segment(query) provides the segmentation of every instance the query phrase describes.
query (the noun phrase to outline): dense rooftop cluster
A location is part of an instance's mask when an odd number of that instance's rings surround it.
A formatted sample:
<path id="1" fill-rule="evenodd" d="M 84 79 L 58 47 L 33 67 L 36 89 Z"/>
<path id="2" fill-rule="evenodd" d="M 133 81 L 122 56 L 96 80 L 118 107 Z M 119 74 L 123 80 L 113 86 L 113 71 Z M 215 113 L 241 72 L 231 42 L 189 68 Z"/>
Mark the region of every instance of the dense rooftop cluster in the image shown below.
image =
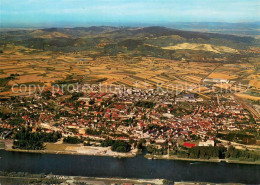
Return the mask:
<path id="1" fill-rule="evenodd" d="M 196 145 L 205 145 L 203 141 L 208 142 L 208 145 L 215 145 L 208 141 L 215 141 L 219 135 L 221 140 L 225 132 L 231 132 L 250 131 L 259 132 L 259 126 L 255 124 L 251 114 L 235 101 L 232 96 L 226 97 L 219 96 L 209 100 L 203 99 L 196 94 L 191 94 L 182 92 L 178 95 L 166 92 L 159 92 L 154 89 L 145 90 L 130 88 L 111 93 L 94 91 L 82 93 L 75 90 L 72 94 L 59 92 L 51 93 L 48 89 L 41 94 L 30 97 L 16 97 L 1 100 L 1 106 L 6 108 L 6 113 L 1 113 L 1 120 L 0 124 L 1 130 L 10 130 L 15 132 L 21 127 L 31 127 L 35 130 L 40 127 L 47 132 L 61 132 L 63 137 L 74 136 L 81 138 L 90 138 L 96 140 L 104 140 L 108 138 L 116 140 L 135 141 L 145 140 L 155 144 L 162 144 L 170 141 L 191 147 L 187 142 L 192 142 Z M 251 142 L 256 143 L 253 136 L 253 140 L 241 141 L 238 139 L 241 143 L 247 144 Z M 200 140 L 200 144 L 195 142 Z"/>

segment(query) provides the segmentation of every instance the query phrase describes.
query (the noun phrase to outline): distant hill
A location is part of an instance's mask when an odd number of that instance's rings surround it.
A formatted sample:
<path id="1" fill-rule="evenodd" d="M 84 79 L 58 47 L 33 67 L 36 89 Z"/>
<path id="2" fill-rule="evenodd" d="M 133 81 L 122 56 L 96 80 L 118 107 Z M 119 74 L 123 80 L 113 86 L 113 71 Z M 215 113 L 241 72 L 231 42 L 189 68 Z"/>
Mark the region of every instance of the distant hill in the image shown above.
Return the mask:
<path id="1" fill-rule="evenodd" d="M 131 56 L 151 56 L 163 58 L 176 59 L 200 57 L 212 60 L 219 57 L 233 54 L 232 56 L 238 55 L 240 50 L 248 49 L 253 46 L 258 48 L 260 44 L 259 40 L 248 36 L 241 36 L 226 34 L 213 33 L 190 31 L 186 31 L 164 27 L 157 26 L 145 27 L 136 27 L 138 28 L 129 27 L 91 26 L 93 27 L 60 28 L 53 28 L 25 30 L 3 31 L 1 33 L 0 47 L 4 47 L 9 44 L 35 49 L 34 52 L 48 51 L 57 52 L 72 52 L 88 50 L 97 52 L 97 55 L 118 55 L 119 53 Z M 190 53 L 186 53 L 188 49 Z"/>
<path id="2" fill-rule="evenodd" d="M 151 34 L 156 37 L 174 35 L 178 35 L 182 37 L 187 39 L 194 38 L 210 39 L 211 38 L 221 38 L 225 39 L 238 41 L 245 42 L 250 42 L 255 39 L 248 37 L 242 37 L 231 35 L 222 34 L 210 33 L 198 32 L 190 31 L 186 31 L 169 28 L 156 26 L 151 26 L 153 27 L 148 27 L 133 29 L 127 29 L 127 31 L 125 31 L 125 34 L 142 34 L 147 35 Z M 114 32 L 119 32 L 122 30 L 118 30 Z"/>
<path id="3" fill-rule="evenodd" d="M 172 28 L 183 30 L 191 31 L 210 32 L 212 32 L 224 34 L 228 34 L 248 36 L 248 35 L 253 36 L 259 36 L 260 34 L 260 22 L 252 22 L 236 23 L 216 22 L 178 22 L 174 23 L 169 23 L 164 26 L 166 26 Z"/>

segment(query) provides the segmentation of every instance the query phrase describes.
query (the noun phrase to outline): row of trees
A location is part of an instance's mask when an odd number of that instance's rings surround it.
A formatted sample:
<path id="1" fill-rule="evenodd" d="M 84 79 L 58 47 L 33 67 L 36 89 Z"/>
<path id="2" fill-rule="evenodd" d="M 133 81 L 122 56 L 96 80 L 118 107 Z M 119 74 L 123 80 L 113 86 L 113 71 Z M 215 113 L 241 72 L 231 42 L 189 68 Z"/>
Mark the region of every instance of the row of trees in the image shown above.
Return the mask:
<path id="1" fill-rule="evenodd" d="M 226 158 L 236 159 L 248 161 L 255 161 L 260 160 L 260 153 L 257 153 L 252 151 L 244 150 L 240 150 L 236 149 L 232 146 L 231 146 L 226 153 Z"/>
<path id="2" fill-rule="evenodd" d="M 218 147 L 208 146 L 210 147 L 204 146 L 197 146 L 195 147 L 190 148 L 187 150 L 178 150 L 176 153 L 178 157 L 184 158 L 201 159 L 207 159 L 214 158 L 223 159 L 225 158 L 225 154 L 227 150 L 225 147 Z"/>
<path id="3" fill-rule="evenodd" d="M 260 153 L 255 152 L 246 150 L 240 150 L 236 149 L 232 146 L 231 145 L 228 149 L 224 147 L 215 147 L 211 146 L 207 147 L 203 146 L 198 146 L 185 150 L 179 150 L 174 153 L 179 157 L 185 158 L 202 159 L 218 158 L 219 159 L 233 159 L 245 161 L 255 161 L 260 160 Z"/>
<path id="4" fill-rule="evenodd" d="M 225 147 L 215 147 L 211 146 L 207 147 L 203 146 L 198 146 L 191 148 L 188 150 L 189 158 L 199 158 L 203 159 L 216 158 L 222 159 L 225 158 L 225 152 L 227 151 Z"/>

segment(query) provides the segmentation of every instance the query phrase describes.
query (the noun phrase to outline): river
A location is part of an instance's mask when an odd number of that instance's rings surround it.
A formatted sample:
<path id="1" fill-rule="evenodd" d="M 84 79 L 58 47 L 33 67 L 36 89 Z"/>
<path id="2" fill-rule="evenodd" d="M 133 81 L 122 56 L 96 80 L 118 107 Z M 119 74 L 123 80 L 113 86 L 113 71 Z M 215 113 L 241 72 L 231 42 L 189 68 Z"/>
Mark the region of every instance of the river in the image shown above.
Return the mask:
<path id="1" fill-rule="evenodd" d="M 216 182 L 223 183 L 232 182 L 254 184 L 260 184 L 260 165 L 235 164 L 221 163 L 195 162 L 167 160 L 149 160 L 140 155 L 133 158 L 118 158 L 94 156 L 70 155 L 44 154 L 11 152 L 9 151 L 0 150 L 0 171 L 10 171 L 36 173 L 43 173 L 47 174 L 51 173 L 59 175 L 96 177 L 113 177 L 130 178 L 153 179 L 167 179 L 175 181 L 188 181 L 211 182 Z"/>

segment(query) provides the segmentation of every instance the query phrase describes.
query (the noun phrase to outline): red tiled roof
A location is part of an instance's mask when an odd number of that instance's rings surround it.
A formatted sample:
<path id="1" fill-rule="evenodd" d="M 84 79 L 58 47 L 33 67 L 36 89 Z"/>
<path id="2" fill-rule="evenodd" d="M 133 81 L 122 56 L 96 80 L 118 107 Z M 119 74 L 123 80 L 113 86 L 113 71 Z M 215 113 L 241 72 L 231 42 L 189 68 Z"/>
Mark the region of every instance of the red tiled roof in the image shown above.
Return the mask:
<path id="1" fill-rule="evenodd" d="M 182 145 L 189 148 L 191 148 L 197 146 L 193 143 L 187 143 L 187 142 Z"/>

